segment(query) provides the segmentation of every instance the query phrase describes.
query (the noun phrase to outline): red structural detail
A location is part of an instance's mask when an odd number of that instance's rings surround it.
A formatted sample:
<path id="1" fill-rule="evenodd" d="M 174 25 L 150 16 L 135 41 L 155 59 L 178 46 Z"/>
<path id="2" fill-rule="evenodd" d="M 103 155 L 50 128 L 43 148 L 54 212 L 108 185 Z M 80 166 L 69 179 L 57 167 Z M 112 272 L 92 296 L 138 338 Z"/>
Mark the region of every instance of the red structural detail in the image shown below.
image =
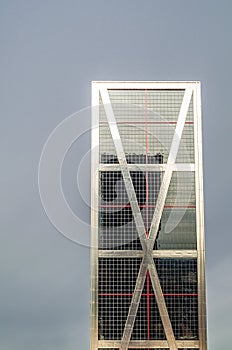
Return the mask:
<path id="1" fill-rule="evenodd" d="M 133 293 L 100 293 L 97 295 L 102 296 L 117 296 L 115 297 L 120 296 L 118 297 L 125 296 L 133 296 Z"/>
<path id="2" fill-rule="evenodd" d="M 147 104 L 147 90 L 145 90 L 145 100 L 146 118 L 146 166 L 148 163 L 148 121 Z M 148 218 L 148 200 L 149 196 L 148 191 L 148 173 L 146 170 L 146 236 L 148 237 Z"/>
<path id="3" fill-rule="evenodd" d="M 150 283 L 149 272 L 147 271 L 146 279 L 147 289 L 146 297 L 147 299 L 147 332 L 148 340 L 150 340 L 150 295 L 151 297 L 150 290 Z"/>

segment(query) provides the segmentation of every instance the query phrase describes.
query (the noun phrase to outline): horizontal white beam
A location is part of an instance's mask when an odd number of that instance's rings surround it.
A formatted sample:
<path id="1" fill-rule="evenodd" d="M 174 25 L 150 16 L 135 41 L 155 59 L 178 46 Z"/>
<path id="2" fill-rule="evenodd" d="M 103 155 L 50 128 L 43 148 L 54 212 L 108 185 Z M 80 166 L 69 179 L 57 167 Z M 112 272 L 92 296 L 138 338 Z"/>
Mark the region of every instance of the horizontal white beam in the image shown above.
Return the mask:
<path id="1" fill-rule="evenodd" d="M 136 250 L 99 250 L 98 252 L 98 256 L 104 258 L 141 258 L 144 256 L 144 252 L 141 250 L 142 251 Z M 195 250 L 154 250 L 152 254 L 154 258 L 197 258 L 197 251 Z"/>
<path id="2" fill-rule="evenodd" d="M 147 341 L 149 340 L 131 340 L 129 343 L 129 349 L 132 348 L 136 349 L 137 348 L 169 348 L 168 343 L 166 340 L 153 340 Z M 191 349 L 195 348 L 199 349 L 199 341 L 197 340 L 176 340 L 176 345 L 177 343 L 178 348 L 191 348 Z M 122 341 L 102 340 L 98 342 L 98 347 L 101 348 L 120 348 L 121 342 Z"/>
<path id="3" fill-rule="evenodd" d="M 168 82 L 164 81 L 152 81 L 148 82 L 138 81 L 93 81 L 92 84 L 96 87 L 100 89 L 147 89 L 145 90 L 154 89 L 169 89 L 174 90 L 178 89 L 195 88 L 196 84 L 200 84 L 200 82 L 196 81 L 185 81 L 177 82 L 173 81 Z"/>
<path id="4" fill-rule="evenodd" d="M 166 167 L 168 166 L 171 171 L 173 171 L 190 172 L 195 171 L 195 164 L 191 163 L 178 163 L 174 164 L 169 164 L 171 165 L 163 164 L 127 164 L 129 171 L 148 171 L 150 172 L 155 171 L 153 172 L 160 171 L 165 171 Z M 102 171 L 119 171 L 122 169 L 121 168 L 120 164 L 99 164 L 99 170 Z"/>

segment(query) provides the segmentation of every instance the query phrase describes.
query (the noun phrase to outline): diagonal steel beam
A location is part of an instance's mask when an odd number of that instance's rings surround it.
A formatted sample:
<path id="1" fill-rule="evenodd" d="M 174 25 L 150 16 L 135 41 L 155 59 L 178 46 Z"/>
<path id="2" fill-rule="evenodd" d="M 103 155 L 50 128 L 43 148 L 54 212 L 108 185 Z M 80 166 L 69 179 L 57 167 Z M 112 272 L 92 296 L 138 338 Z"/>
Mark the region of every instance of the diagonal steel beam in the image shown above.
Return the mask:
<path id="1" fill-rule="evenodd" d="M 132 299 L 126 323 L 123 334 L 121 345 L 121 349 L 124 350 L 128 349 L 129 343 L 143 288 L 146 276 L 147 269 L 149 269 L 152 284 L 156 297 L 157 303 L 169 346 L 171 350 L 177 350 L 175 339 L 162 291 L 154 261 L 151 254 L 158 230 L 159 224 L 163 209 L 164 204 L 172 174 L 172 168 L 167 166 L 164 175 L 161 187 L 164 184 L 162 191 L 161 189 L 158 197 L 159 203 L 154 214 L 152 222 L 152 226 L 149 233 L 149 239 L 147 239 L 143 220 L 139 208 L 136 196 L 131 178 L 117 125 L 107 90 L 105 89 L 101 89 L 101 95 L 113 140 L 127 191 L 139 236 L 143 250 L 144 255 L 137 278 L 135 289 Z M 171 147 L 167 165 L 174 165 L 181 137 L 192 93 L 188 88 L 185 93 Z M 164 179 L 167 178 L 167 183 L 165 184 Z"/>
<path id="2" fill-rule="evenodd" d="M 179 115 L 174 134 L 170 149 L 169 155 L 166 166 L 157 200 L 155 209 L 150 228 L 149 235 L 149 249 L 152 244 L 152 250 L 159 228 L 159 226 L 167 194 L 171 179 L 174 168 L 173 165 L 175 162 L 177 155 L 181 139 L 182 134 L 184 127 L 187 114 L 192 95 L 192 89 L 188 88 L 185 91 L 185 92 L 180 110 Z"/>
<path id="3" fill-rule="evenodd" d="M 158 275 L 156 267 L 154 263 L 154 262 L 153 258 L 148 267 L 151 281 L 158 307 L 161 319 L 165 333 L 170 350 L 177 350 L 177 347 L 175 338 L 171 323 L 166 305 L 165 299 L 163 294 Z"/>

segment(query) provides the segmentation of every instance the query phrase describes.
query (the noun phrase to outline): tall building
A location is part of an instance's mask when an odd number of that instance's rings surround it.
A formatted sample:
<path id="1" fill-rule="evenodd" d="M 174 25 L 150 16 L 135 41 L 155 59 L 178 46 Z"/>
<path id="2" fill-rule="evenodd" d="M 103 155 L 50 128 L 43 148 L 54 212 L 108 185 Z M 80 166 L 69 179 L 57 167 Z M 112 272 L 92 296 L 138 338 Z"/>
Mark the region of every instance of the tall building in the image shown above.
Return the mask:
<path id="1" fill-rule="evenodd" d="M 161 349 L 180 350 L 207 350 L 206 329 L 205 262 L 204 233 L 201 110 L 200 82 L 152 82 L 92 82 L 92 198 L 91 299 L 91 350 Z"/>

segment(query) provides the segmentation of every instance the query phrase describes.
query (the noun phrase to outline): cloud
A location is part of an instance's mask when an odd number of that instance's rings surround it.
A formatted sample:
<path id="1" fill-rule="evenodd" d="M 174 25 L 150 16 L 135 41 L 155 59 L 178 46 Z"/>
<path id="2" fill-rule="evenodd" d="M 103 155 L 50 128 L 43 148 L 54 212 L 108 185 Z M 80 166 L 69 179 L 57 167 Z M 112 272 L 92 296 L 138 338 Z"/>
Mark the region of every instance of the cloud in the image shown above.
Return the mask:
<path id="1" fill-rule="evenodd" d="M 231 325 L 232 303 L 231 293 L 232 287 L 232 279 L 231 275 L 232 261 L 232 256 L 226 256 L 221 260 L 215 263 L 213 267 L 209 269 L 207 277 L 208 313 L 208 322 L 209 344 L 209 348 L 212 350 L 225 349 L 230 348 L 231 340 Z"/>

